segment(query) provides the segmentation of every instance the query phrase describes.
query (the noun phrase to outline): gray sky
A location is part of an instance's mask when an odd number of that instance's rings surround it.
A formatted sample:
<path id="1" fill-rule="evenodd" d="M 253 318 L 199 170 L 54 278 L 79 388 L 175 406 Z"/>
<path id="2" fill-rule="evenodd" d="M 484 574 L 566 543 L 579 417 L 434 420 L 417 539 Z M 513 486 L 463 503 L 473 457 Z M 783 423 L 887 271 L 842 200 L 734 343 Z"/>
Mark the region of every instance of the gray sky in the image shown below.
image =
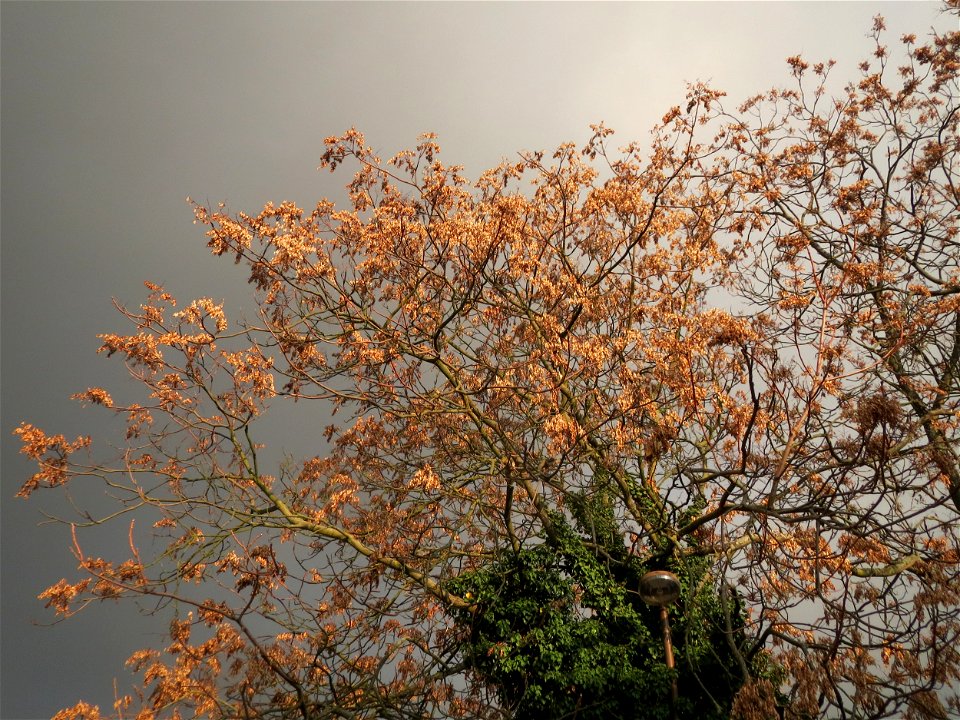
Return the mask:
<path id="1" fill-rule="evenodd" d="M 784 58 L 799 53 L 812 60 L 835 58 L 838 83 L 854 76 L 857 62 L 871 52 L 866 33 L 876 12 L 887 16 L 891 46 L 902 33 L 956 26 L 937 3 L 370 3 L 1 3 L 0 12 L 2 88 L 2 248 L 0 293 L 2 372 L 2 516 L 0 718 L 44 718 L 81 698 L 111 708 L 114 677 L 126 690 L 123 662 L 134 648 L 163 645 L 167 616 L 142 619 L 132 606 L 102 605 L 56 626 L 35 595 L 76 570 L 65 527 L 39 524 L 44 512 L 68 512 L 68 499 L 43 492 L 27 503 L 12 496 L 31 471 L 10 433 L 22 419 L 72 437 L 80 433 L 111 441 L 106 413 L 80 409 L 67 397 L 89 386 L 123 386 L 122 364 L 96 356 L 96 333 L 124 329 L 111 305 L 111 296 L 135 306 L 144 298 L 143 280 L 160 281 L 182 300 L 204 295 L 226 299 L 230 316 L 252 311 L 243 272 L 230 262 L 211 258 L 184 198 L 226 203 L 235 210 L 257 211 L 267 200 L 293 200 L 310 208 L 322 196 L 336 197 L 347 176 L 316 172 L 324 138 L 356 125 L 384 155 L 414 145 L 419 132 L 437 131 L 446 162 L 464 164 L 471 176 L 522 149 L 553 149 L 559 142 L 588 140 L 590 123 L 604 121 L 622 142 L 641 139 L 671 105 L 682 104 L 686 82 L 705 80 L 729 92 L 729 108 L 748 95 L 789 80 Z M 124 526 L 89 536 L 85 543 L 93 553 L 126 543 Z M 295 451 L 310 447 L 309 427 L 273 440 Z M 80 491 L 75 498 L 98 503 L 100 490 Z"/>

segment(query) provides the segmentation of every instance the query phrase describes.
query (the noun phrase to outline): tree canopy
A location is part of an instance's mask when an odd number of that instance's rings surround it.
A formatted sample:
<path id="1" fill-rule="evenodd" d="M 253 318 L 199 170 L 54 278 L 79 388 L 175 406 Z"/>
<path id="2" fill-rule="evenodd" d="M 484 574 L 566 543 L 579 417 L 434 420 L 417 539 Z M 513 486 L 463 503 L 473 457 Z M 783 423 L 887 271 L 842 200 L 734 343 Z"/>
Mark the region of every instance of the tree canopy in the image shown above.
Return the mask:
<path id="1" fill-rule="evenodd" d="M 960 196 L 959 34 L 903 39 L 895 60 L 884 46 L 878 18 L 876 52 L 841 94 L 829 94 L 830 66 L 791 57 L 792 87 L 768 91 L 728 111 L 719 92 L 700 84 L 654 128 L 650 142 L 612 149 L 611 130 L 599 124 L 586 144 L 518 155 L 469 182 L 458 166 L 443 164 L 433 135 L 384 161 L 356 129 L 326 140 L 323 168 L 350 167 L 349 207 L 268 204 L 256 215 L 194 205 L 212 251 L 247 267 L 260 317 L 232 324 L 223 306 L 208 297 L 181 304 L 155 283 L 140 308 L 119 308 L 134 326 L 130 333 L 101 335 L 103 353 L 121 356 L 145 394 L 136 402 L 121 402 L 99 387 L 76 396 L 126 418 L 126 437 L 115 460 L 104 460 L 89 438 L 68 439 L 24 423 L 16 431 L 39 469 L 19 493 L 70 483 L 103 482 L 119 506 L 103 516 L 80 515 L 73 538 L 83 577 L 62 580 L 40 596 L 63 615 L 99 599 L 149 596 L 176 609 L 168 646 L 139 651 L 129 660 L 144 682 L 113 709 L 121 717 L 298 718 L 796 718 L 943 718 L 960 711 L 960 536 Z M 257 430 L 272 405 L 316 402 L 332 424 L 317 428 L 317 454 L 268 466 Z M 666 669 L 658 614 L 639 599 L 638 580 L 649 569 L 670 569 L 681 579 L 682 595 L 671 609 L 677 670 Z M 80 525 L 130 522 L 129 556 L 108 560 L 85 554 Z M 135 537 L 132 518 L 155 528 L 149 553 Z M 81 703 L 57 718 L 99 718 L 100 710 Z"/>

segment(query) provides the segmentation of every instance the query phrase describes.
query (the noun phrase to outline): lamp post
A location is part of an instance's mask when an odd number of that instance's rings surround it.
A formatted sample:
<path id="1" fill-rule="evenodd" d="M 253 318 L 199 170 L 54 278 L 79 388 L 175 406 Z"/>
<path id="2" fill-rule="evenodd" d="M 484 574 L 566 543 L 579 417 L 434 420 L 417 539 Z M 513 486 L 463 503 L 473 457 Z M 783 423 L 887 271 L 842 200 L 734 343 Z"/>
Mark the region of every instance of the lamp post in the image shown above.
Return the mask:
<path id="1" fill-rule="evenodd" d="M 663 570 L 653 570 L 645 574 L 641 579 L 639 585 L 639 593 L 642 599 L 646 604 L 659 607 L 663 633 L 665 656 L 667 667 L 672 671 L 674 670 L 674 660 L 667 606 L 679 598 L 681 587 L 679 580 L 674 573 Z M 672 673 L 671 684 L 671 703 L 672 715 L 675 711 L 678 697 L 678 692 L 676 675 Z"/>

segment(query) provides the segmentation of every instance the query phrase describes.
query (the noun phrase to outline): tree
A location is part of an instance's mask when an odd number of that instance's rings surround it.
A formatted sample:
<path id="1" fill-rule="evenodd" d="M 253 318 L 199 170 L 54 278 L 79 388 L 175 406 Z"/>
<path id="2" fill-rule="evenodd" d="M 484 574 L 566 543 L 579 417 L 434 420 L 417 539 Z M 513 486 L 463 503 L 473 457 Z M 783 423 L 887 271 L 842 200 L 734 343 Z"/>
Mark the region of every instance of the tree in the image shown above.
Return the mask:
<path id="1" fill-rule="evenodd" d="M 145 518 L 165 544 L 155 556 L 144 556 L 130 520 L 130 556 L 121 562 L 88 556 L 77 538 L 74 549 L 86 577 L 61 581 L 40 596 L 63 615 L 99 599 L 147 595 L 178 608 L 166 649 L 136 652 L 130 663 L 144 674 L 140 699 L 118 698 L 118 715 L 227 718 L 668 717 L 671 674 L 665 667 L 656 615 L 638 600 L 636 581 L 647 568 L 671 568 L 684 584 L 675 620 L 679 716 L 743 717 L 942 718 L 959 711 L 960 512 L 960 279 L 957 76 L 960 33 L 904 41 L 903 67 L 892 67 L 876 21 L 877 54 L 838 98 L 826 93 L 830 65 L 789 59 L 796 87 L 759 95 L 728 113 L 719 93 L 699 84 L 655 129 L 650 147 L 608 148 L 611 131 L 600 124 L 584 147 L 520 155 L 468 183 L 458 167 L 442 165 L 433 136 L 383 162 L 356 130 L 328 140 L 322 166 L 356 165 L 346 211 L 322 200 L 309 214 L 290 203 L 269 204 L 256 216 L 195 205 L 213 252 L 246 265 L 259 302 L 259 321 L 230 326 L 222 306 L 205 297 L 182 306 L 156 284 L 139 310 L 119 308 L 135 326 L 131 335 L 103 334 L 103 352 L 122 355 L 147 398 L 123 403 L 97 387 L 76 396 L 126 417 L 127 441 L 115 463 L 88 454 L 89 438 L 71 441 L 24 423 L 16 431 L 39 469 L 19 494 L 72 482 L 103 481 L 121 506 L 106 517 L 81 516 L 80 525 Z M 267 468 L 256 433 L 270 404 L 316 402 L 337 417 L 318 437 L 318 455 Z M 98 717 L 100 711 L 82 703 L 57 717 Z"/>

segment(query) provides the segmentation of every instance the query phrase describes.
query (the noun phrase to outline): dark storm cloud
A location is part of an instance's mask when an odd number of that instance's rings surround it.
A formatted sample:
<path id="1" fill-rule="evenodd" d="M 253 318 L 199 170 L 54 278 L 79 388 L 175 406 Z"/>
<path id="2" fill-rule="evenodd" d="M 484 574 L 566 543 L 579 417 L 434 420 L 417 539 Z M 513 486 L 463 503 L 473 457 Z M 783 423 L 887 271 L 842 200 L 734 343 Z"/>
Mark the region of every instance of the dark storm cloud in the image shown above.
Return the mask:
<path id="1" fill-rule="evenodd" d="M 22 419 L 64 434 L 108 439 L 106 414 L 80 410 L 67 396 L 92 385 L 123 386 L 121 365 L 96 357 L 96 333 L 122 328 L 109 298 L 137 305 L 146 279 L 162 282 L 182 298 L 204 295 L 227 299 L 228 312 L 251 311 L 243 277 L 233 265 L 210 258 L 183 197 L 226 202 L 234 209 L 254 210 L 266 200 L 290 199 L 309 206 L 322 196 L 336 196 L 344 178 L 316 173 L 323 137 L 356 125 L 386 154 L 411 145 L 422 131 L 437 131 L 448 162 L 463 163 L 471 175 L 522 148 L 550 148 L 563 141 L 587 139 L 589 122 L 606 121 L 624 142 L 640 139 L 669 106 L 683 102 L 684 82 L 707 78 L 737 99 L 787 78 L 781 58 L 800 52 L 814 58 L 837 57 L 846 76 L 869 48 L 864 36 L 873 12 L 886 13 L 892 37 L 949 22 L 933 3 L 863 4 L 440 4 L 2 3 L 2 17 L 2 434 L 2 718 L 46 717 L 82 697 L 107 709 L 112 705 L 114 676 L 124 690 L 123 660 L 137 647 L 162 645 L 168 613 L 144 621 L 130 606 L 103 606 L 54 628 L 34 625 L 52 619 L 35 597 L 42 589 L 76 570 L 64 526 L 41 525 L 41 511 L 70 515 L 69 497 L 41 494 L 27 504 L 12 497 L 30 471 L 10 433 Z M 84 536 L 91 552 L 122 553 L 126 540 L 123 526 Z M 312 441 L 303 429 L 273 441 L 300 450 Z M 77 489 L 81 501 L 100 503 L 100 489 Z"/>

